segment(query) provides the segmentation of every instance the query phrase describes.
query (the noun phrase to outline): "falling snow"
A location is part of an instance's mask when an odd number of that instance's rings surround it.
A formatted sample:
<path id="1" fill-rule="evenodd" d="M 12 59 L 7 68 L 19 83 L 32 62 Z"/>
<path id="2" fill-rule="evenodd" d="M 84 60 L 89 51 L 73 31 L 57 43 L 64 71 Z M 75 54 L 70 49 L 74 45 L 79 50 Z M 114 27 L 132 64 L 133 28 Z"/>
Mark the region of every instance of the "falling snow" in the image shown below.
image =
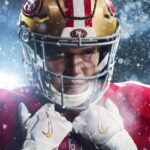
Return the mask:
<path id="1" fill-rule="evenodd" d="M 2 126 L 4 130 L 7 128 L 7 124 L 3 124 L 3 126 Z"/>

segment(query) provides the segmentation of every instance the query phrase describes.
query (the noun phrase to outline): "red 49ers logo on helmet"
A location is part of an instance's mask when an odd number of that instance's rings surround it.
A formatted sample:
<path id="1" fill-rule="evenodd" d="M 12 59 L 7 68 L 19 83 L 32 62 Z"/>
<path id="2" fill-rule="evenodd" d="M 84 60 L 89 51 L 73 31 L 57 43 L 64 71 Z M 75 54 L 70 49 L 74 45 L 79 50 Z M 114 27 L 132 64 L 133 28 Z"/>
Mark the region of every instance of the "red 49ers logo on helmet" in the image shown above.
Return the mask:
<path id="1" fill-rule="evenodd" d="M 112 15 L 116 15 L 115 9 L 113 5 L 111 0 L 105 0 L 110 12 L 111 12 Z"/>
<path id="2" fill-rule="evenodd" d="M 29 16 L 33 16 L 38 12 L 41 7 L 42 3 L 42 0 L 25 0 L 23 6 L 22 10 L 25 15 Z"/>

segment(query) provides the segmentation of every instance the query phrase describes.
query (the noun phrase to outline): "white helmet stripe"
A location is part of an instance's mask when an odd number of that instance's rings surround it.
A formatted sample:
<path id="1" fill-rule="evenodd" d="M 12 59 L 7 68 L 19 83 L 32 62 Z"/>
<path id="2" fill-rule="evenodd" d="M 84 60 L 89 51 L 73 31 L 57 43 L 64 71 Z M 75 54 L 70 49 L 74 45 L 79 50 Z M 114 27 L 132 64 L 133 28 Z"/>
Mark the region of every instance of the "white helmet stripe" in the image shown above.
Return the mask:
<path id="1" fill-rule="evenodd" d="M 84 0 L 73 0 L 73 6 L 74 16 L 77 17 L 81 17 L 85 16 L 85 15 Z M 74 27 L 81 27 L 79 28 L 85 27 L 85 20 L 74 20 Z"/>
<path id="2" fill-rule="evenodd" d="M 97 68 L 97 72 L 101 72 L 107 64 L 108 63 L 109 53 L 107 53 L 107 54 L 100 63 Z"/>

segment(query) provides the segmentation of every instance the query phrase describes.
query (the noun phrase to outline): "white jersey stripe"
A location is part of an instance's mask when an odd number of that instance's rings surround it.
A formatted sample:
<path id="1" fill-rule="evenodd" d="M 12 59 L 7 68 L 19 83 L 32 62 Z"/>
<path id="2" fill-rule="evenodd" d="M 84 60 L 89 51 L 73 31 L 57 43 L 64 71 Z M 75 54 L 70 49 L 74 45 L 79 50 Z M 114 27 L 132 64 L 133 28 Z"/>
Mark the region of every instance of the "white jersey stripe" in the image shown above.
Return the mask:
<path id="1" fill-rule="evenodd" d="M 74 16 L 77 17 L 81 17 L 85 16 L 85 15 L 84 0 L 73 0 L 73 6 Z M 80 28 L 85 27 L 85 20 L 74 20 L 74 27 L 79 27 Z"/>

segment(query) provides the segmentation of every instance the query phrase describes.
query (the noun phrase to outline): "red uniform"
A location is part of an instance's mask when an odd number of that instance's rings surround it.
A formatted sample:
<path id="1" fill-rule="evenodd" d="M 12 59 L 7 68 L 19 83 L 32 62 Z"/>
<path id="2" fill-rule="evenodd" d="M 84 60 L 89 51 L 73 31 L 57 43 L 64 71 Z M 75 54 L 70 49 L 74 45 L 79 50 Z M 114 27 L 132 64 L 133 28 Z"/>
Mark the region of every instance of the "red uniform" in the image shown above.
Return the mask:
<path id="1" fill-rule="evenodd" d="M 150 87 L 145 85 L 133 82 L 127 82 L 118 84 L 111 83 L 109 88 L 103 97 L 101 103 L 107 98 L 111 99 L 118 107 L 121 115 L 123 118 L 125 127 L 128 131 L 137 145 L 138 150 L 150 150 Z M 22 144 L 24 140 L 23 133 L 21 132 L 21 128 L 19 123 L 18 108 L 19 103 L 22 102 L 27 106 L 29 111 L 33 114 L 44 104 L 48 102 L 43 96 L 39 94 L 39 93 L 35 87 L 23 87 L 11 91 L 3 90 L 0 91 L 0 150 L 20 150 Z M 90 144 L 92 143 L 87 143 L 80 139 L 79 135 L 68 135 L 61 144 L 59 148 L 61 150 L 67 150 L 71 147 L 79 150 L 80 145 L 87 148 L 82 149 L 91 150 L 95 148 Z"/>

